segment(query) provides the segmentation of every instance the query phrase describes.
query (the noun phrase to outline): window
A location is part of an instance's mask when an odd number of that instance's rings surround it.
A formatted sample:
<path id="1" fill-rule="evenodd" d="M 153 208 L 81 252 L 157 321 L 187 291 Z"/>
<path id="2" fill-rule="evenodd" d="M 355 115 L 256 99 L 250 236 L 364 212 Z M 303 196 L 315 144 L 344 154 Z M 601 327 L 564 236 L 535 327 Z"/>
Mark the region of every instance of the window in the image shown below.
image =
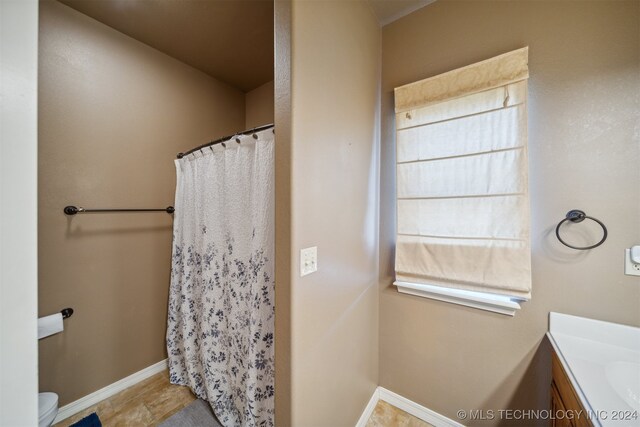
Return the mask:
<path id="1" fill-rule="evenodd" d="M 485 61 L 395 89 L 397 162 L 397 200 L 396 283 L 399 291 L 511 315 L 520 307 L 519 302 L 530 299 L 531 289 L 527 141 L 527 110 L 528 48 L 523 48 Z"/>

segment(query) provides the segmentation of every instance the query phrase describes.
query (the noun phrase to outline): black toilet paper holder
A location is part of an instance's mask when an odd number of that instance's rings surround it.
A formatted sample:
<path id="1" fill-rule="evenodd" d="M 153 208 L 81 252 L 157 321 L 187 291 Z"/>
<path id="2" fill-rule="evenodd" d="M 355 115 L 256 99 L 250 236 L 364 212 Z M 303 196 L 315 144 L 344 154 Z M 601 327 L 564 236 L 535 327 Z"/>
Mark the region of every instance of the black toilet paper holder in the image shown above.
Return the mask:
<path id="1" fill-rule="evenodd" d="M 65 319 L 70 317 L 73 315 L 74 311 L 72 308 L 66 308 L 62 310 L 61 309 L 61 313 L 64 320 Z"/>

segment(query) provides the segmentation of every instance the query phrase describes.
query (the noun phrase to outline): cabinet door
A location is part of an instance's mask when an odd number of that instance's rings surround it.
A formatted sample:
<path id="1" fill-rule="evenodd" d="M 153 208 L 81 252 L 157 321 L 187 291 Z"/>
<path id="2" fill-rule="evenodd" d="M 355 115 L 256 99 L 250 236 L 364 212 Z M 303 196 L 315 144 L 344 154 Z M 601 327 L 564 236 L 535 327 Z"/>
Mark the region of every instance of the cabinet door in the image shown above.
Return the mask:
<path id="1" fill-rule="evenodd" d="M 593 427 L 587 413 L 582 406 L 570 381 L 555 351 L 552 356 L 552 376 L 553 380 L 552 385 L 555 389 L 556 395 L 561 402 L 564 410 L 570 410 L 575 415 L 582 414 L 570 420 L 570 425 L 577 427 Z M 564 420 L 558 420 L 559 423 Z"/>
<path id="2" fill-rule="evenodd" d="M 566 414 L 566 409 L 558 392 L 554 381 L 551 386 L 551 404 L 552 418 L 550 423 L 551 427 L 574 427 L 572 420 L 563 417 L 555 420 L 555 415 Z"/>

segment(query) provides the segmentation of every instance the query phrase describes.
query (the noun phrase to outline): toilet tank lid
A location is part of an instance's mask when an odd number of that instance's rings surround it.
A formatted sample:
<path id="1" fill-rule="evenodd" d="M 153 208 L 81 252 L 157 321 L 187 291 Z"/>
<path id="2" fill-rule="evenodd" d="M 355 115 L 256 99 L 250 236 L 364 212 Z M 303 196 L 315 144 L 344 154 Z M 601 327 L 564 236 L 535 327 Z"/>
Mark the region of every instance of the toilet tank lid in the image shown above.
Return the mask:
<path id="1" fill-rule="evenodd" d="M 43 414 L 48 412 L 57 407 L 58 403 L 58 396 L 56 393 L 48 392 L 40 393 L 39 392 L 38 399 L 39 414 Z"/>

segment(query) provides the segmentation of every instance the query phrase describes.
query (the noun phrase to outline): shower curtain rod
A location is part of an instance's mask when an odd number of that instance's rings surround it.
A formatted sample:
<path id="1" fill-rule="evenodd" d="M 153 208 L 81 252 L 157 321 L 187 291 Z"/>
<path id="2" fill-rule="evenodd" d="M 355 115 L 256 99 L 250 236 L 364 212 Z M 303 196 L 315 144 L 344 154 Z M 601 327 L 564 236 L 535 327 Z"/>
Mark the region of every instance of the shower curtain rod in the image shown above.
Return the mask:
<path id="1" fill-rule="evenodd" d="M 187 155 L 202 149 L 218 144 L 223 144 L 227 141 L 237 136 L 244 135 L 254 134 L 254 138 L 258 139 L 255 133 L 257 132 L 269 129 L 274 127 L 274 123 L 257 127 L 252 129 L 226 136 L 196 147 L 185 152 L 178 153 L 176 158 L 180 159 Z"/>

